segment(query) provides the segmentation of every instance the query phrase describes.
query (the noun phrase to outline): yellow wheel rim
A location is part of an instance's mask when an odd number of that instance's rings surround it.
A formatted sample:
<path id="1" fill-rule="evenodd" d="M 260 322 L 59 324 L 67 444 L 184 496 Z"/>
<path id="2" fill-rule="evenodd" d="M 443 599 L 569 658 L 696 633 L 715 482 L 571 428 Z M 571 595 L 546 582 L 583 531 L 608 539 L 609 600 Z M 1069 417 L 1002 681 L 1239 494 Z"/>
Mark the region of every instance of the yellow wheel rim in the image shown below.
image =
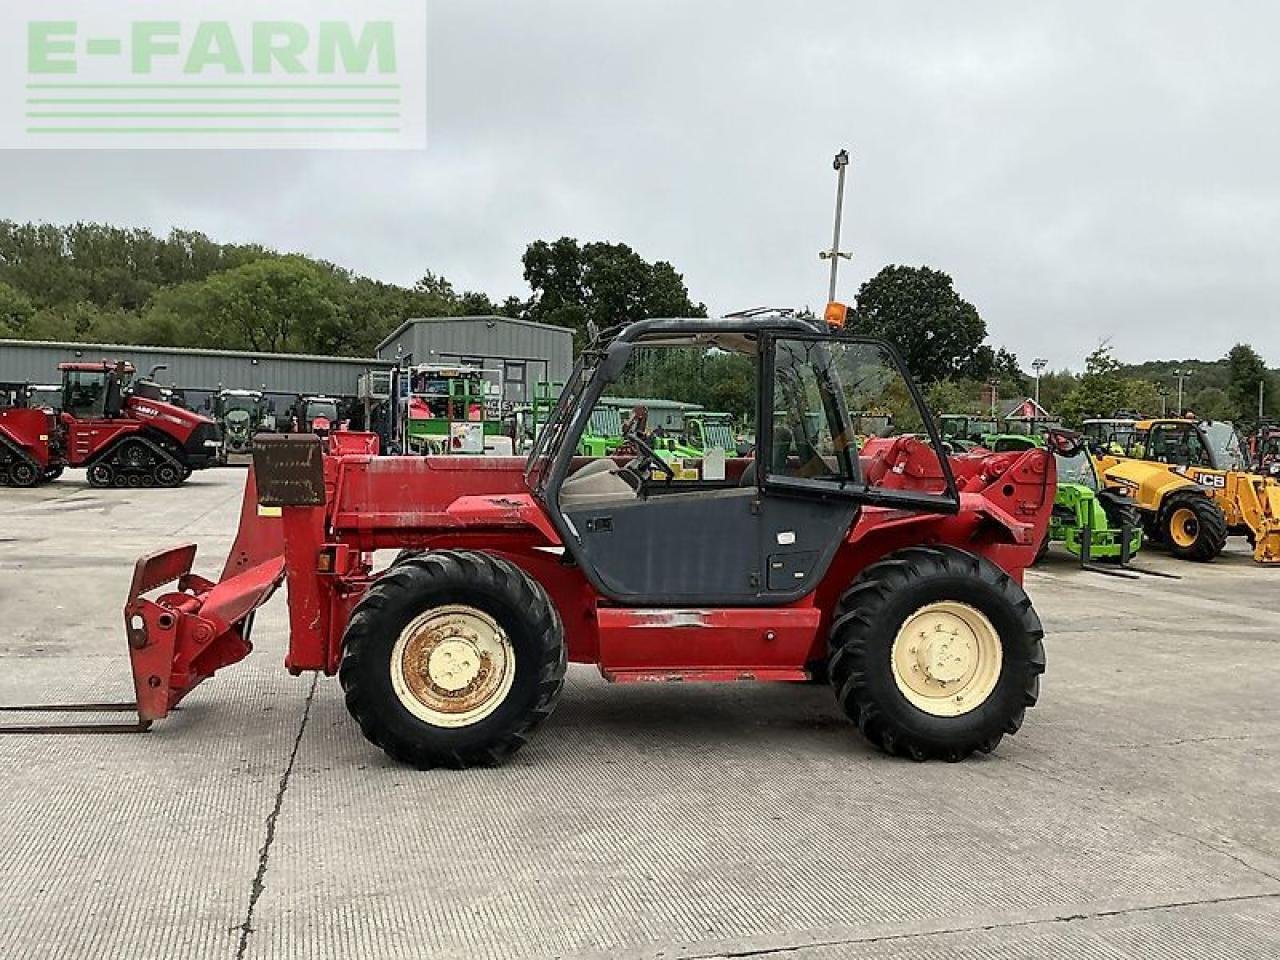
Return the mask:
<path id="1" fill-rule="evenodd" d="M 1171 538 L 1176 545 L 1183 548 L 1193 547 L 1198 538 L 1200 526 L 1198 517 L 1194 511 L 1186 507 L 1181 507 L 1174 511 L 1170 519 L 1169 528 Z"/>
<path id="2" fill-rule="evenodd" d="M 986 616 L 974 607 L 956 601 L 941 601 L 921 607 L 903 623 L 894 641 L 891 656 L 893 675 L 899 690 L 913 706 L 933 716 L 952 717 L 967 713 L 982 705 L 994 691 L 1002 670 L 1003 650 L 999 634 Z"/>
<path id="3" fill-rule="evenodd" d="M 512 686 L 515 671 L 514 650 L 505 632 L 490 615 L 469 606 L 450 605 L 433 608 L 418 616 L 405 627 L 393 648 L 390 666 L 393 689 L 400 703 L 415 717 L 435 726 L 453 728 L 471 725 L 490 715 L 504 701 Z"/>

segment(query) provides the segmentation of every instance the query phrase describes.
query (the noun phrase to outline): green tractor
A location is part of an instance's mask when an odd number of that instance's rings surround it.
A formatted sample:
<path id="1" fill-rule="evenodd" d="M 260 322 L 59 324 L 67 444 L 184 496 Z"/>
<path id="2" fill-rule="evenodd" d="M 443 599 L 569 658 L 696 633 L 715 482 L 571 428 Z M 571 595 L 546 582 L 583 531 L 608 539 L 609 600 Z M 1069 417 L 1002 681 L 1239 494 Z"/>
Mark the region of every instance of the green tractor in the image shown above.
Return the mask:
<path id="1" fill-rule="evenodd" d="M 737 454 L 739 444 L 735 436 L 732 416 L 728 413 L 714 412 L 699 412 L 685 418 L 684 445 L 700 454 L 711 449 L 722 449 L 728 457 Z"/>
<path id="2" fill-rule="evenodd" d="M 985 417 L 966 414 L 942 414 L 936 418 L 942 439 L 958 452 L 965 452 L 983 444 L 983 437 L 999 434 L 999 425 L 996 417 Z"/>
<path id="3" fill-rule="evenodd" d="M 221 425 L 224 439 L 220 461 L 226 464 L 230 454 L 252 454 L 253 437 L 264 430 L 274 433 L 275 419 L 261 390 L 223 389 L 213 398 L 213 418 Z"/>
<path id="4" fill-rule="evenodd" d="M 406 400 L 406 414 L 403 419 L 405 435 L 404 450 L 417 454 L 461 454 L 510 453 L 514 443 L 503 434 L 503 423 L 499 416 L 493 415 L 491 399 L 499 393 L 496 378 L 499 372 L 471 365 L 445 364 L 421 364 L 409 370 L 409 394 Z"/>
<path id="5" fill-rule="evenodd" d="M 1111 561 L 1125 567 L 1142 546 L 1142 528 L 1136 505 L 1131 499 L 1101 486 L 1094 461 L 1081 436 L 1063 431 L 1054 431 L 1048 438 L 1056 458 L 1058 485 L 1049 528 L 1037 558 L 1041 559 L 1048 553 L 1051 543 L 1061 543 L 1070 555 L 1079 559 L 1082 567 L 1098 570 L 1091 565 L 1098 560 Z M 1100 572 L 1113 572 L 1104 568 Z"/>

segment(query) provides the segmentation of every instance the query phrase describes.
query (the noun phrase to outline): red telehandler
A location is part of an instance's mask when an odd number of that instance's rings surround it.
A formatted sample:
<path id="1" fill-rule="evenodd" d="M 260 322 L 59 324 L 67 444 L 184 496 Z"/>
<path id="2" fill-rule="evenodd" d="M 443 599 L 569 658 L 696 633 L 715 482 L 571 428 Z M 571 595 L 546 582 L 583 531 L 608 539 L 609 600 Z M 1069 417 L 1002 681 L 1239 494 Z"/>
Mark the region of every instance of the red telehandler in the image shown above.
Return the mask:
<path id="1" fill-rule="evenodd" d="M 126 362 L 98 362 L 62 363 L 62 410 L 54 415 L 45 410 L 7 410 L 0 413 L 0 483 L 29 487 L 54 478 L 66 467 L 85 467 L 88 481 L 94 487 L 175 487 L 187 479 L 192 471 L 217 464 L 221 441 L 220 429 L 214 420 L 166 401 L 166 392 L 149 378 L 132 383 L 134 367 Z"/>
<path id="2" fill-rule="evenodd" d="M 286 581 L 291 628 L 285 669 L 338 674 L 349 710 L 369 740 L 400 761 L 422 768 L 496 764 L 517 750 L 557 705 L 568 661 L 596 664 L 605 678 L 616 683 L 827 680 L 841 709 L 877 748 L 919 760 L 991 751 L 1035 703 L 1044 666 L 1043 631 L 1020 581 L 1047 528 L 1056 488 L 1054 459 L 1046 449 L 949 457 L 897 354 L 882 343 L 829 331 L 789 313 L 755 313 L 722 319 L 647 320 L 598 335 L 584 352 L 527 460 L 508 457 L 380 457 L 370 453 L 370 435 L 284 436 L 259 437 L 233 548 L 217 584 L 191 573 L 194 543 L 140 558 L 124 610 L 140 720 L 135 730 L 167 715 L 199 682 L 249 654 L 253 613 Z M 674 474 L 643 435 L 631 434 L 631 458 L 583 458 L 575 453 L 598 400 L 611 385 L 655 366 L 650 354 L 673 348 L 703 356 L 742 355 L 757 371 L 757 455 L 749 459 L 707 457 L 694 481 Z M 869 408 L 892 401 L 903 435 L 867 440 L 859 450 L 849 411 Z M 375 551 L 399 551 L 394 562 L 377 570 Z"/>

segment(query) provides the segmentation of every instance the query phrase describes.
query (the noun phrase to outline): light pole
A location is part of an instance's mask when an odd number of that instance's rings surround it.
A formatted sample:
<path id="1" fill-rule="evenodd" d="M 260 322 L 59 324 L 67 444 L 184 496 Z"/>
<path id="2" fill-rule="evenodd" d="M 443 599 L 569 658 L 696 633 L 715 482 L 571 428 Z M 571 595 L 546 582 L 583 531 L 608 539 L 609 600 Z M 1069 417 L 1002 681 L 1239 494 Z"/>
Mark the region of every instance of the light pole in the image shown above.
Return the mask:
<path id="1" fill-rule="evenodd" d="M 1167 416 L 1167 402 L 1168 390 L 1162 383 L 1156 388 L 1160 397 L 1161 407 L 1161 417 L 1163 418 Z"/>
<path id="2" fill-rule="evenodd" d="M 1042 358 L 1036 358 L 1032 360 L 1032 365 L 1035 375 L 1035 386 L 1034 401 L 1038 409 L 1040 406 L 1040 395 L 1041 373 L 1047 366 L 1047 361 Z"/>
<path id="3" fill-rule="evenodd" d="M 833 169 L 838 173 L 834 224 L 832 245 L 830 249 L 819 253 L 820 260 L 831 260 L 828 302 L 834 302 L 836 298 L 838 264 L 840 259 L 852 260 L 852 252 L 841 252 L 839 248 L 842 220 L 842 212 L 846 169 L 849 163 L 849 155 L 847 150 L 843 149 L 834 156 Z"/>
<path id="4" fill-rule="evenodd" d="M 991 393 L 990 415 L 993 420 L 997 418 L 998 391 L 1000 383 L 999 379 L 992 378 L 988 383 Z"/>
<path id="5" fill-rule="evenodd" d="M 1184 391 L 1184 381 L 1192 375 L 1193 370 L 1180 368 L 1174 370 L 1173 374 L 1177 379 L 1177 405 L 1176 412 L 1178 416 L 1181 416 L 1184 409 L 1183 403 Z"/>

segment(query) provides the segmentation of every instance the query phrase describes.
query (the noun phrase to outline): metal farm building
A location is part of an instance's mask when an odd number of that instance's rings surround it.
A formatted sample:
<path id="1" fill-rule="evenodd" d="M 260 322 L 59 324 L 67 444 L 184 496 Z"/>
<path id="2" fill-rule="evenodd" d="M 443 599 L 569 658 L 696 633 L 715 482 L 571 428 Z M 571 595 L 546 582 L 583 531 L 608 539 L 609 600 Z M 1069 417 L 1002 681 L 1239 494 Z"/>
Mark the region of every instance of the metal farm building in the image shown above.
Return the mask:
<path id="1" fill-rule="evenodd" d="M 501 317 L 482 317 L 415 318 L 404 322 L 377 347 L 378 358 L 355 358 L 128 345 L 0 339 L 0 390 L 31 384 L 51 384 L 59 382 L 58 363 L 74 360 L 124 360 L 133 364 L 141 377 L 158 365 L 166 366 L 156 381 L 182 389 L 188 405 L 198 409 L 219 389 L 258 389 L 274 398 L 292 398 L 302 394 L 355 398 L 359 376 L 367 371 L 426 363 L 467 363 L 501 372 L 504 401 L 518 403 L 533 397 L 533 385 L 540 381 L 564 381 L 572 367 L 572 332 L 568 329 Z"/>
<path id="2" fill-rule="evenodd" d="M 563 382 L 571 371 L 573 362 L 573 337 L 570 329 L 500 316 L 420 318 L 408 319 L 378 345 L 376 352 L 381 360 L 408 366 L 432 363 L 465 364 L 501 371 L 503 400 L 513 404 L 532 400 L 535 383 L 544 381 Z"/>
<path id="3" fill-rule="evenodd" d="M 7 340 L 0 340 L 0 385 L 51 384 L 59 382 L 58 363 L 75 360 L 123 360 L 132 363 L 142 377 L 158 364 L 167 367 L 156 376 L 157 382 L 174 385 L 185 393 L 188 405 L 198 409 L 218 389 L 255 389 L 280 398 L 308 394 L 354 397 L 358 376 L 368 370 L 390 368 L 392 363 L 366 358 L 339 358 L 292 354 L 257 353 L 203 349 L 64 342 Z"/>

